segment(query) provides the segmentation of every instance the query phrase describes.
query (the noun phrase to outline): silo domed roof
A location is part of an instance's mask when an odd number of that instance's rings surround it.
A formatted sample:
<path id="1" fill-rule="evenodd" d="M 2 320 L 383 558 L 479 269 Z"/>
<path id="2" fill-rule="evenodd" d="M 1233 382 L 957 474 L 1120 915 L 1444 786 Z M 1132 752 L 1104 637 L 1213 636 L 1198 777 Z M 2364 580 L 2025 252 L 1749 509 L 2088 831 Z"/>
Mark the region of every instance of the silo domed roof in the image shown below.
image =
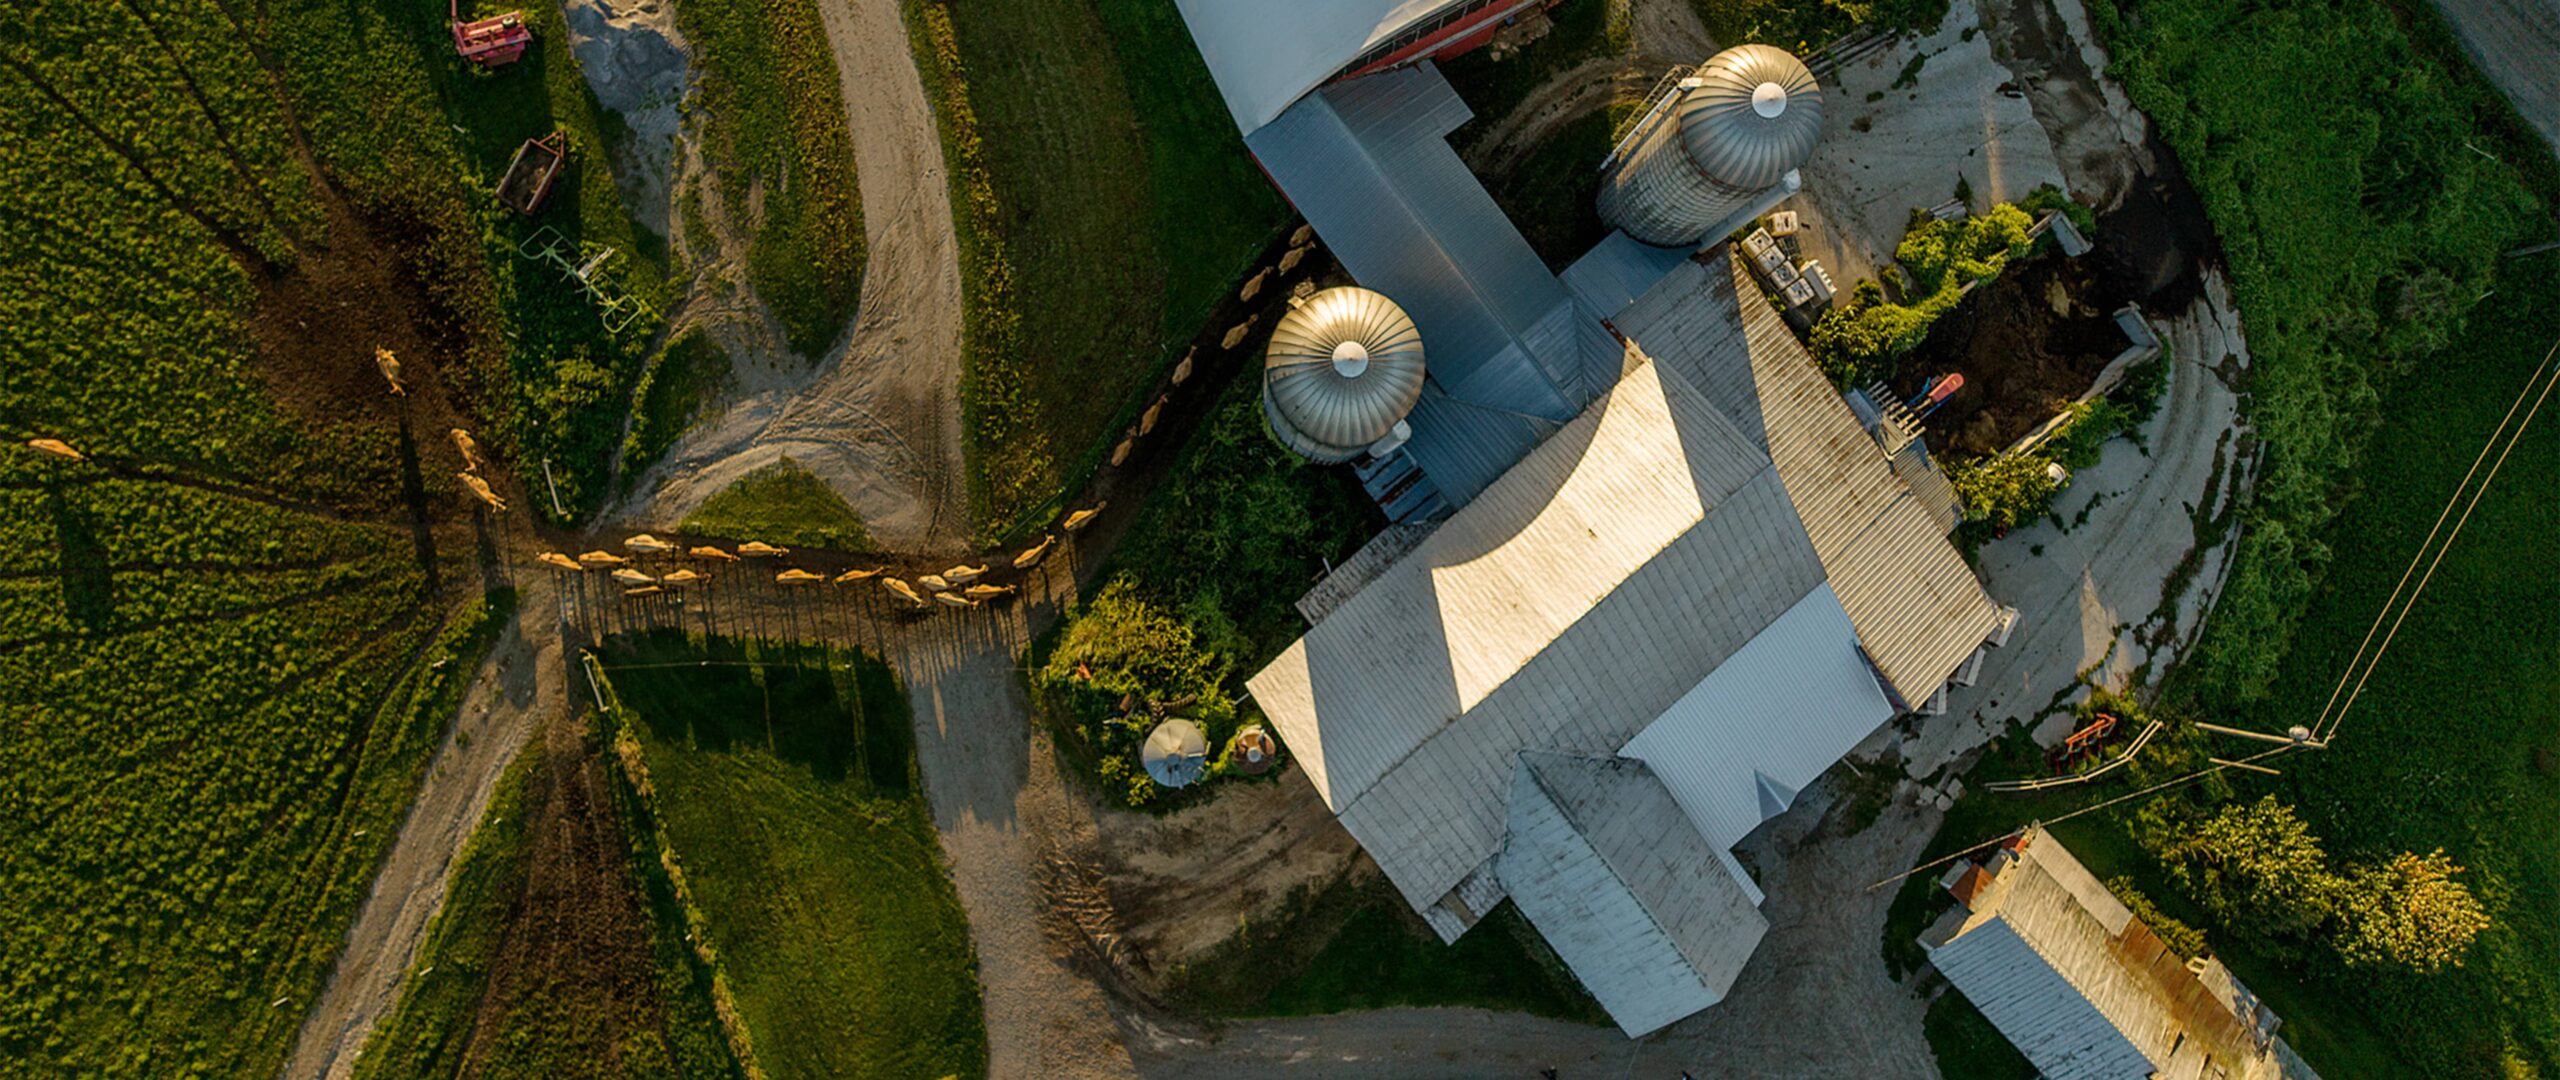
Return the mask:
<path id="1" fill-rule="evenodd" d="M 1822 128 L 1823 94 L 1818 83 L 1802 62 L 1782 49 L 1756 44 L 1731 48 L 1710 58 L 1693 76 L 1700 84 L 1687 92 L 1678 109 L 1683 141 L 1690 157 L 1706 175 L 1728 186 L 1756 190 L 1774 186 L 1809 157 Z"/>
<path id="2" fill-rule="evenodd" d="M 1266 355 L 1265 392 L 1268 404 L 1288 428 L 1347 457 L 1386 436 L 1419 398 L 1424 378 L 1424 353 L 1419 331 L 1401 308 L 1382 294 L 1358 287 L 1339 287 L 1320 291 L 1285 315 L 1274 330 Z"/>

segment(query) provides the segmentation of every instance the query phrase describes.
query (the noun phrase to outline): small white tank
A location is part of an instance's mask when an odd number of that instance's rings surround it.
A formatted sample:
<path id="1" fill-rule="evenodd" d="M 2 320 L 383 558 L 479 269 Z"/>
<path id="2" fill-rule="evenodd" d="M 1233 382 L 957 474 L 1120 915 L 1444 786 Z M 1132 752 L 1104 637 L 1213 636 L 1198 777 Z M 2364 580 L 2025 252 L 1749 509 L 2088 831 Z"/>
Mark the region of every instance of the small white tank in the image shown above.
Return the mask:
<path id="1" fill-rule="evenodd" d="M 1645 244 L 1682 248 L 1705 241 L 1708 231 L 1748 207 L 1807 160 L 1822 131 L 1823 90 L 1802 62 L 1779 48 L 1747 44 L 1715 55 L 1680 85 L 1673 100 L 1650 117 L 1603 179 L 1598 202 L 1601 219 Z"/>
<path id="2" fill-rule="evenodd" d="M 1425 358 L 1419 330 L 1401 308 L 1380 293 L 1357 287 L 1340 287 L 1322 291 L 1294 304 L 1274 329 L 1266 355 L 1263 392 L 1264 413 L 1275 437 L 1293 451 L 1315 462 L 1329 464 L 1350 461 L 1379 440 L 1390 437 L 1421 395 Z"/>

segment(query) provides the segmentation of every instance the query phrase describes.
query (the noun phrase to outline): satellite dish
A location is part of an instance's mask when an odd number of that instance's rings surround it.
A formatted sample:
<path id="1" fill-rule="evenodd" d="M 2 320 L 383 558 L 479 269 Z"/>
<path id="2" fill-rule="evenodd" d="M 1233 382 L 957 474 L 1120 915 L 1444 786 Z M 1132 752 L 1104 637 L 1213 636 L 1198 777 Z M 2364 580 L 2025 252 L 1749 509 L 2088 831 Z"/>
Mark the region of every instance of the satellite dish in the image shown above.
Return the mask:
<path id="1" fill-rule="evenodd" d="M 1238 733 L 1228 757 L 1230 764 L 1241 773 L 1255 776 L 1267 772 L 1277 764 L 1278 750 L 1276 742 L 1261 725 L 1252 725 Z"/>
<path id="2" fill-rule="evenodd" d="M 1149 734 L 1142 749 L 1143 766 L 1150 777 L 1158 784 L 1167 788 L 1182 788 L 1198 781 L 1204 775 L 1207 763 L 1207 744 L 1204 732 L 1198 725 L 1187 719 L 1176 718 L 1164 721 Z"/>

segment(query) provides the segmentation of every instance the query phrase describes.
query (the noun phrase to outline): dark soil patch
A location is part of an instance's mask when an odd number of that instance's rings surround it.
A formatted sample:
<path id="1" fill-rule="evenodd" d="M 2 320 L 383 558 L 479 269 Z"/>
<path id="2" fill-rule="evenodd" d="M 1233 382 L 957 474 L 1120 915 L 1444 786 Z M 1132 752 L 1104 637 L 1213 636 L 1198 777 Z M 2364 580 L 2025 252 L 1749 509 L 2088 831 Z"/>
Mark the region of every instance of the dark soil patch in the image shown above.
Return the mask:
<path id="1" fill-rule="evenodd" d="M 2047 256 L 2012 269 L 1972 292 L 1957 308 L 1938 321 L 1921 347 L 1901 361 L 1893 389 L 1905 399 L 1917 395 L 1932 376 L 1961 372 L 1965 384 L 1928 422 L 1927 442 L 1934 453 L 1971 456 L 1995 453 L 2029 432 L 2085 392 L 2104 365 L 2130 343 L 2110 315 L 2126 298 L 2097 277 L 2095 261 Z"/>
<path id="2" fill-rule="evenodd" d="M 1965 386 L 1928 420 L 1927 442 L 1934 453 L 1993 454 L 2036 428 L 2086 391 L 2103 366 L 2130 344 L 2111 314 L 2131 302 L 2156 319 L 2184 311 L 2202 295 L 2202 270 L 2221 258 L 2212 227 L 2173 154 L 2154 134 L 2151 149 L 2161 167 L 2131 188 L 2119 207 L 2098 219 L 2095 250 L 2074 260 L 2051 254 L 2017 267 L 1979 288 L 1934 326 L 1925 342 L 1900 362 L 1893 389 L 1906 398 L 1918 394 L 1933 375 L 1963 373 Z"/>
<path id="3" fill-rule="evenodd" d="M 534 1075 L 574 1065 L 584 1075 L 618 1076 L 617 1056 L 628 1046 L 663 1044 L 658 1019 L 665 1014 L 654 965 L 651 915 L 632 876 L 626 837 L 598 746 L 582 724 L 557 718 L 546 726 L 534 796 L 527 807 L 530 824 L 524 891 L 511 912 L 513 921 L 493 958 L 466 1054 L 464 1075 Z"/>
<path id="4" fill-rule="evenodd" d="M 2222 262 L 2218 241 L 2204 208 L 2185 178 L 2181 162 L 2154 130 L 2148 137 L 2148 151 L 2157 167 L 2127 192 L 2120 206 L 2099 218 L 2095 250 L 2087 257 L 2096 260 L 2098 277 L 2112 289 L 2158 316 L 2182 311 L 2202 295 L 2202 269 Z"/>
<path id="5" fill-rule="evenodd" d="M 401 413 L 402 400 L 390 392 L 373 359 L 376 345 L 391 349 L 401 360 L 403 381 L 414 398 L 430 374 L 434 353 L 424 332 L 417 289 L 402 281 L 396 255 L 375 241 L 367 228 L 342 206 L 332 205 L 325 243 L 305 248 L 292 267 L 260 276 L 258 303 L 252 327 L 272 393 L 294 413 L 325 423 L 389 419 Z"/>

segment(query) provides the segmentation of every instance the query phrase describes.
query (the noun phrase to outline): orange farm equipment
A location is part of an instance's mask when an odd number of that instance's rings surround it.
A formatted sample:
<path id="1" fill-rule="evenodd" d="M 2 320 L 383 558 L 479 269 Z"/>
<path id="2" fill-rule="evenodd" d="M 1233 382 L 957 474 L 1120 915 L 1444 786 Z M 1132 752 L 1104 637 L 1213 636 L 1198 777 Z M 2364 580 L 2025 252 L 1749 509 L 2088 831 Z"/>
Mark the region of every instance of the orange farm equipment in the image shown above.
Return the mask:
<path id="1" fill-rule="evenodd" d="M 556 131 L 547 136 L 528 140 L 519 148 L 501 178 L 495 194 L 501 203 L 526 215 L 535 214 L 544 203 L 565 163 L 565 139 L 562 132 Z"/>
<path id="2" fill-rule="evenodd" d="M 2111 714 L 2098 713 L 2067 737 L 2063 744 L 2049 749 L 2046 756 L 2048 766 L 2054 775 L 2062 775 L 2071 771 L 2083 762 L 2100 756 L 2106 743 L 2119 727 L 2119 720 Z"/>
<path id="3" fill-rule="evenodd" d="M 465 23 L 460 17 L 458 0 L 449 0 L 449 25 L 458 54 L 464 59 L 485 68 L 499 67 L 517 61 L 530 45 L 533 37 L 520 12 L 510 12 Z"/>

